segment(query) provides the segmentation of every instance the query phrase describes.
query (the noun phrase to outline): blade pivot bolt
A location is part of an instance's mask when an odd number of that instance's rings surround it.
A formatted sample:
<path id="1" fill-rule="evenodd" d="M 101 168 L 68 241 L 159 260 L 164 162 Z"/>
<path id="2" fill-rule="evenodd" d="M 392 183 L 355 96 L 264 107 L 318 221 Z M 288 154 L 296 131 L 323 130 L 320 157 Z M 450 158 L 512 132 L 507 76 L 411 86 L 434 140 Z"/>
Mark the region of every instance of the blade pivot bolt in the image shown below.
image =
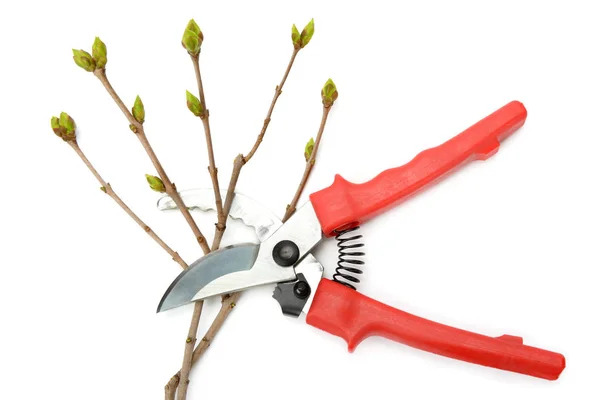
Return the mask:
<path id="1" fill-rule="evenodd" d="M 284 267 L 288 267 L 294 265 L 299 258 L 300 254 L 299 248 L 294 242 L 287 240 L 283 240 L 276 244 L 273 249 L 272 255 L 275 262 L 280 266 Z"/>
<path id="2" fill-rule="evenodd" d="M 301 299 L 305 299 L 310 295 L 311 291 L 310 285 L 307 282 L 303 281 L 298 281 L 295 285 L 293 289 L 294 294 L 297 298 Z"/>

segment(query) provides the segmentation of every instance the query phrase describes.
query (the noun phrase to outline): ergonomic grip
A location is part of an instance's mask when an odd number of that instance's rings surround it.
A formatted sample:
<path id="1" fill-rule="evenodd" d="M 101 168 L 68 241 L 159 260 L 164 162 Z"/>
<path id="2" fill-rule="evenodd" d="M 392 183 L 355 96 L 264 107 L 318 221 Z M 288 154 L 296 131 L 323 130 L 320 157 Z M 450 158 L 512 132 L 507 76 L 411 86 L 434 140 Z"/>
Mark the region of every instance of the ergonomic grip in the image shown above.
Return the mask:
<path id="1" fill-rule="evenodd" d="M 335 176 L 334 183 L 329 187 L 312 194 L 310 199 L 325 235 L 329 237 L 335 235 L 334 230 L 346 228 L 357 225 L 396 204 L 465 163 L 472 160 L 485 160 L 497 152 L 501 141 L 514 132 L 524 124 L 527 114 L 525 107 L 519 101 L 512 101 L 461 133 L 439 146 L 421 152 L 413 160 L 402 166 L 384 171 L 371 180 L 361 184 L 354 184 L 347 181 L 339 175 Z"/>
<path id="2" fill-rule="evenodd" d="M 556 380 L 565 367 L 565 358 L 561 354 L 524 345 L 521 337 L 506 335 L 495 338 L 455 328 L 421 318 L 386 305 L 361 294 L 338 283 L 322 278 L 306 319 L 308 324 L 342 338 L 348 343 L 348 348 L 351 353 L 361 341 L 370 336 L 381 336 L 432 353 L 472 363 L 550 380 Z"/>

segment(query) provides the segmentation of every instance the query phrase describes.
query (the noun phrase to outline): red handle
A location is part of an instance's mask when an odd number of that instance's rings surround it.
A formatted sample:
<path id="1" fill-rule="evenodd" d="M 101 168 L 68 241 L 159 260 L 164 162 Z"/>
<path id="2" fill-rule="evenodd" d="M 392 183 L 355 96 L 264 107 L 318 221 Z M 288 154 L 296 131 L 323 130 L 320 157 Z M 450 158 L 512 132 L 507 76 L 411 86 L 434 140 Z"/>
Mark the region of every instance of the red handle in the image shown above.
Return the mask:
<path id="1" fill-rule="evenodd" d="M 383 172 L 370 181 L 360 184 L 353 184 L 336 174 L 333 185 L 311 195 L 310 199 L 325 235 L 333 236 L 335 229 L 357 225 L 396 204 L 470 160 L 484 160 L 496 153 L 499 147 L 499 142 L 514 132 L 524 124 L 527 114 L 525 107 L 519 102 L 514 100 L 440 146 L 423 151 L 407 164 Z"/>
<path id="2" fill-rule="evenodd" d="M 561 354 L 524 345 L 521 337 L 506 335 L 496 338 L 482 335 L 448 326 L 421 318 L 386 305 L 363 295 L 340 284 L 326 279 L 322 279 L 306 319 L 308 324 L 345 339 L 348 344 L 349 351 L 353 351 L 360 342 L 370 336 L 381 336 L 429 352 L 472 363 L 533 376 L 550 380 L 556 380 L 565 367 L 565 358 Z"/>

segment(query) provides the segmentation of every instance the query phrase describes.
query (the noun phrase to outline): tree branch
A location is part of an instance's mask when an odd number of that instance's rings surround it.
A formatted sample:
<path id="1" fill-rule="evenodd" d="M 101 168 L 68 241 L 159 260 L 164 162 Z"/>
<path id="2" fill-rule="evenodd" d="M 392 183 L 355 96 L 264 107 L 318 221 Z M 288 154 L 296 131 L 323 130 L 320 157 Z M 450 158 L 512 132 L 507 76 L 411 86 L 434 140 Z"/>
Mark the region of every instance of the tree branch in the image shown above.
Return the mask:
<path id="1" fill-rule="evenodd" d="M 193 351 L 197 338 L 196 338 L 198 327 L 203 305 L 203 301 L 200 301 L 195 303 L 192 319 L 189 329 L 185 347 L 184 356 L 182 364 L 182 368 L 179 373 L 179 377 L 180 379 L 177 392 L 177 396 L 178 400 L 184 400 L 187 395 L 187 391 L 189 384 L 189 375 L 192 364 Z"/>
<path id="2" fill-rule="evenodd" d="M 188 266 L 179 255 L 177 252 L 172 249 L 148 226 L 134 213 L 114 191 L 109 183 L 104 180 L 97 171 L 85 155 L 75 140 L 74 140 L 67 142 L 73 149 L 92 173 L 100 184 L 103 189 L 102 190 L 118 204 L 142 229 L 171 256 L 173 260 L 179 264 L 184 269 L 188 267 Z"/>
<path id="3" fill-rule="evenodd" d="M 218 171 L 215 164 L 214 153 L 210 128 L 209 117 L 209 113 L 206 104 L 201 75 L 199 61 L 199 55 L 190 55 L 194 68 L 198 87 L 199 97 L 202 107 L 203 112 L 200 116 L 203 124 L 206 141 L 209 164 L 208 170 L 211 177 L 215 198 L 215 202 L 218 220 L 216 226 L 217 229 L 224 229 L 225 226 L 222 202 L 218 178 Z M 182 400 L 186 398 L 189 385 L 189 376 L 192 365 L 192 359 L 194 348 L 197 338 L 197 331 L 204 302 L 200 301 L 195 303 L 191 322 L 185 344 L 182 366 L 177 378 L 178 384 L 173 389 L 177 388 L 177 399 Z M 167 388 L 171 388 L 168 383 L 164 390 L 167 394 Z M 173 378 L 169 383 L 176 381 Z"/>
<path id="4" fill-rule="evenodd" d="M 220 310 L 202 339 L 192 354 L 191 363 L 192 367 L 196 363 L 210 346 L 214 338 L 221 328 L 228 317 L 235 307 L 241 295 L 241 292 L 237 292 L 230 295 L 223 296 Z M 174 400 L 178 385 L 180 383 L 181 369 L 171 378 L 165 387 L 165 400 Z"/>
<path id="5" fill-rule="evenodd" d="M 199 360 L 211 344 L 214 338 L 221 328 L 235 306 L 241 296 L 241 292 L 237 292 L 223 296 L 221 308 L 202 340 L 193 352 L 191 363 L 192 365 Z M 317 136 L 311 155 L 307 161 L 306 167 L 291 204 L 286 208 L 286 212 L 282 221 L 284 222 L 292 216 L 296 209 L 296 205 L 304 190 L 307 181 L 314 167 L 315 162 L 318 149 L 324 130 L 329 113 L 332 105 L 326 106 L 324 104 L 322 117 Z M 181 371 L 176 373 L 165 387 L 165 400 L 173 400 L 175 395 L 175 390 L 180 379 Z M 239 155 L 235 160 L 236 163 L 243 163 L 243 156 Z M 227 204 L 223 210 L 228 210 Z M 238 173 L 241 168 L 235 169 Z"/>
<path id="6" fill-rule="evenodd" d="M 294 49 L 292 55 L 280 84 L 275 88 L 275 93 L 271 103 L 266 117 L 264 121 L 263 126 L 260 132 L 254 145 L 248 154 L 244 157 L 244 161 L 247 162 L 251 159 L 257 150 L 265 134 L 271 119 L 271 116 L 277 101 L 282 92 L 283 87 L 291 70 L 293 64 L 298 53 L 300 49 Z"/>
<path id="7" fill-rule="evenodd" d="M 105 88 L 126 117 L 147 154 L 164 184 L 167 194 L 171 196 L 193 232 L 198 242 L 205 254 L 211 251 L 204 236 L 201 232 L 177 191 L 174 183 L 170 180 L 160 162 L 149 142 L 145 134 L 142 123 L 138 122 L 119 97 L 107 78 L 106 73 L 104 69 L 95 69 L 94 74 L 102 83 Z"/>
<path id="8" fill-rule="evenodd" d="M 223 212 L 225 219 L 222 229 L 215 229 L 215 233 L 211 249 L 215 250 L 219 248 L 226 226 L 226 217 L 229 213 L 233 200 L 238 179 L 242 168 L 254 155 L 263 139 L 271 119 L 272 114 L 276 103 L 282 92 L 283 87 L 288 77 L 297 55 L 300 49 L 295 47 L 280 84 L 276 86 L 274 95 L 261 130 L 253 146 L 250 151 L 246 156 L 239 154 L 234 160 L 234 164 L 227 192 Z"/>
<path id="9" fill-rule="evenodd" d="M 215 196 L 215 201 L 218 220 L 217 229 L 224 229 L 226 216 L 223 212 L 223 207 L 218 178 L 218 170 L 216 166 L 212 141 L 209 119 L 209 112 L 207 108 L 205 98 L 202 81 L 199 62 L 199 55 L 194 56 L 190 55 L 193 64 L 197 82 L 200 100 L 204 114 L 200 117 L 203 124 L 205 134 L 209 163 L 208 171 L 211 177 L 213 187 Z"/>
<path id="10" fill-rule="evenodd" d="M 295 213 L 298 202 L 307 182 L 315 162 L 318 149 L 325 126 L 331 107 L 323 106 L 322 117 L 320 125 L 311 155 L 307 161 L 304 173 L 296 192 L 291 202 L 287 207 L 286 212 L 282 220 L 282 223 L 286 221 Z"/>

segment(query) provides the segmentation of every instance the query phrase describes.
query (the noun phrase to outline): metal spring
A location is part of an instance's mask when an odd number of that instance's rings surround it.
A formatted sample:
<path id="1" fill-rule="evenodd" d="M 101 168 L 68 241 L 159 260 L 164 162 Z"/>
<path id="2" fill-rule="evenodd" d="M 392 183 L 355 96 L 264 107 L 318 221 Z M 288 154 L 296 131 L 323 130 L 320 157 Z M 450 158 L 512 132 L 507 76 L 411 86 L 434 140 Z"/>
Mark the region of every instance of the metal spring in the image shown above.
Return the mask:
<path id="1" fill-rule="evenodd" d="M 334 281 L 350 288 L 356 291 L 356 285 L 361 281 L 354 275 L 359 275 L 364 272 L 358 268 L 366 263 L 362 260 L 357 258 L 365 256 L 365 252 L 352 250 L 363 247 L 364 243 L 355 242 L 363 237 L 361 234 L 350 236 L 348 234 L 357 230 L 359 226 L 339 231 L 335 230 L 338 249 L 338 258 L 337 267 L 333 276 Z"/>

